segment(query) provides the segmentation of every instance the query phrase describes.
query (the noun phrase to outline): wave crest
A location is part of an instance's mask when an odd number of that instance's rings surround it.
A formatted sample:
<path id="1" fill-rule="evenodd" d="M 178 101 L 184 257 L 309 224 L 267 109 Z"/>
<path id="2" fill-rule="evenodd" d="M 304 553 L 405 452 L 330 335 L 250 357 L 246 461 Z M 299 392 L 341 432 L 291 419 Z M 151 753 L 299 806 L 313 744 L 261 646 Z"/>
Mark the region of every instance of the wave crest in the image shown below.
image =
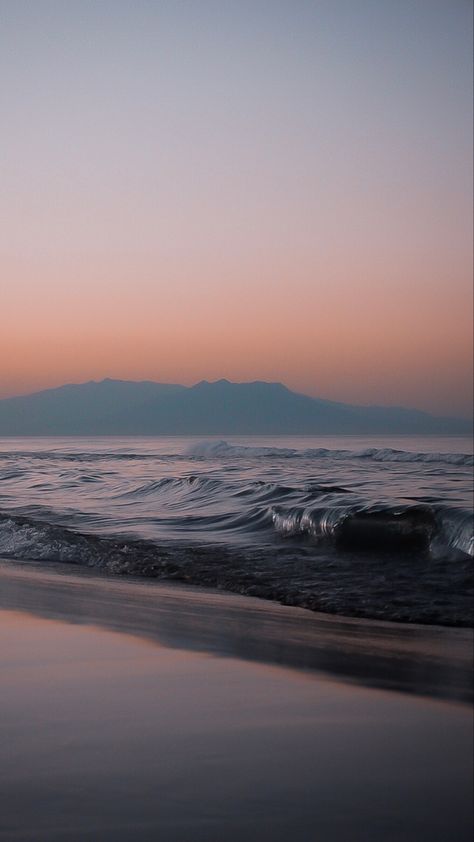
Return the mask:
<path id="1" fill-rule="evenodd" d="M 335 536 L 342 538 L 342 548 L 335 553 L 316 552 L 313 544 L 303 544 L 297 554 L 284 540 L 268 546 L 233 547 L 204 544 L 193 545 L 176 542 L 160 545 L 141 539 L 119 539 L 76 532 L 47 522 L 10 514 L 0 514 L 0 556 L 23 560 L 72 563 L 97 568 L 116 575 L 125 574 L 185 582 L 196 585 L 215 587 L 320 611 L 356 616 L 375 617 L 386 619 L 468 626 L 472 619 L 472 564 L 464 555 L 453 558 L 447 580 L 445 556 L 436 557 L 426 553 L 411 553 L 407 546 L 402 555 L 374 553 L 362 556 L 364 563 L 356 563 L 354 552 L 362 536 L 365 547 L 368 532 L 386 541 L 388 528 L 395 536 L 416 526 L 422 531 L 431 529 L 429 517 L 411 512 L 397 521 L 393 516 L 357 513 L 342 519 L 335 512 L 295 511 L 279 512 L 280 518 L 273 521 L 271 510 L 254 510 L 250 517 L 262 518 L 289 528 L 317 530 L 331 539 Z"/>
<path id="2" fill-rule="evenodd" d="M 474 465 L 474 455 L 465 453 L 421 452 L 399 450 L 390 448 L 368 448 L 357 451 L 345 449 L 311 448 L 302 449 L 282 448 L 264 446 L 260 447 L 230 444 L 224 440 L 217 441 L 201 441 L 194 444 L 185 451 L 185 455 L 196 459 L 243 458 L 263 457 L 282 458 L 330 459 L 340 460 L 353 459 L 372 460 L 378 462 L 401 462 L 442 463 L 469 467 Z"/>

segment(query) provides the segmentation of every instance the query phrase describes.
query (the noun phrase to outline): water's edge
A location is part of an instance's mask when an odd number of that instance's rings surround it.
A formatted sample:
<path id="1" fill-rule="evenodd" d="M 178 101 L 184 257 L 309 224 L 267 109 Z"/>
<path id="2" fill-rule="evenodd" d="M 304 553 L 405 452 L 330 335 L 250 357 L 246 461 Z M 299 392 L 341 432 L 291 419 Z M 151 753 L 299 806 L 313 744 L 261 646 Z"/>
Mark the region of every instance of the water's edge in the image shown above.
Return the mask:
<path id="1" fill-rule="evenodd" d="M 152 640 L 169 648 L 186 649 L 320 673 L 374 687 L 466 702 L 472 702 L 472 656 L 473 634 L 470 630 L 335 617 L 217 591 L 138 580 L 131 577 L 118 578 L 71 565 L 16 563 L 0 558 L 0 610 L 25 611 L 45 618 L 99 626 Z"/>
<path id="2" fill-rule="evenodd" d="M 334 614 L 415 623 L 468 627 L 474 623 L 474 550 L 472 504 L 472 454 L 465 438 L 442 443 L 438 438 L 382 441 L 369 438 L 319 440 L 315 438 L 258 441 L 251 437 L 229 441 L 195 438 L 179 442 L 165 437 L 148 441 L 111 439 L 106 444 L 96 439 L 38 441 L 33 439 L 0 442 L 0 555 L 14 560 L 70 563 L 111 573 L 211 587 Z"/>

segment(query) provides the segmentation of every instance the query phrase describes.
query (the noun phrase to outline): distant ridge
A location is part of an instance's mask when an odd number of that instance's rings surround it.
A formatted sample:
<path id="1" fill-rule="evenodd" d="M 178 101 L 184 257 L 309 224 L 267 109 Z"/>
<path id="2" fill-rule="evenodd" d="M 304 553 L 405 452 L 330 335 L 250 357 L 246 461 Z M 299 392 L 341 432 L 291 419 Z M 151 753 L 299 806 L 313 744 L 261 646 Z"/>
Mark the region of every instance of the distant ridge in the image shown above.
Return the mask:
<path id="1" fill-rule="evenodd" d="M 78 384 L 69 384 L 23 396 L 0 400 L 0 435 L 162 435 L 329 434 L 464 434 L 472 432 L 468 420 L 436 417 L 422 411 L 397 407 L 357 406 L 311 397 L 291 391 L 284 384 L 259 381 L 238 383 L 222 380 L 210 382 L 204 380 L 190 387 L 181 385 L 106 379 Z"/>

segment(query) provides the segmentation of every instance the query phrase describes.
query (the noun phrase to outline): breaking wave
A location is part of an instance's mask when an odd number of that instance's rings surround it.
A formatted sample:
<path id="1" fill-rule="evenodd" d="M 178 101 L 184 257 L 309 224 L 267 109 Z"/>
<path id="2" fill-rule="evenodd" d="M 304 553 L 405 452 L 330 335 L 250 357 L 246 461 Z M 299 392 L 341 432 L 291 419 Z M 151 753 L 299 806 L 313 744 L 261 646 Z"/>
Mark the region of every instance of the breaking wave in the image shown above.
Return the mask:
<path id="1" fill-rule="evenodd" d="M 472 508 L 472 458 L 468 440 L 390 439 L 391 447 L 365 447 L 367 439 L 246 439 L 238 441 L 166 439 L 62 439 L 28 440 L 9 451 L 7 442 L 0 441 L 0 557 L 25 562 L 71 564 L 100 569 L 108 573 L 164 578 L 230 590 L 317 610 L 388 619 L 468 625 L 472 622 L 473 529 Z"/>
<path id="2" fill-rule="evenodd" d="M 474 554 L 473 519 L 469 512 L 419 506 L 390 507 L 385 504 L 369 505 L 335 503 L 327 506 L 327 491 L 320 491 L 321 504 L 314 501 L 315 491 L 311 492 L 312 504 L 307 506 L 271 502 L 272 497 L 292 496 L 294 489 L 259 483 L 254 485 L 251 503 L 242 510 L 200 515 L 182 511 L 162 520 L 173 521 L 176 532 L 186 535 L 194 528 L 194 536 L 199 535 L 200 544 L 220 536 L 223 540 L 237 532 L 248 538 L 240 543 L 252 545 L 256 533 L 265 533 L 270 541 L 280 538 L 309 539 L 311 545 L 323 544 L 344 547 L 352 551 L 376 550 L 380 553 L 419 548 L 437 552 L 456 551 L 467 556 Z M 47 518 L 55 514 L 39 507 L 35 518 L 12 512 L 0 512 L 0 553 L 17 559 L 45 559 L 99 565 L 100 560 L 94 549 L 104 539 L 106 548 L 136 546 L 140 539 L 134 539 L 133 534 L 120 534 L 120 523 L 109 529 L 112 537 L 92 531 L 86 534 L 83 530 L 88 518 L 66 518 L 67 523 L 76 520 L 78 529 L 64 528 L 59 517 L 52 523 Z M 185 480 L 160 481 L 124 494 L 122 498 L 149 495 L 166 486 L 177 494 L 189 485 L 202 494 L 219 488 L 219 482 L 190 477 Z M 89 518 L 89 528 L 94 527 L 94 518 Z M 149 541 L 147 545 L 156 546 L 157 542 Z M 172 545 L 170 541 L 163 540 L 162 544 Z"/>
<path id="3" fill-rule="evenodd" d="M 381 618 L 402 621 L 467 626 L 472 624 L 473 564 L 463 552 L 450 558 L 449 588 L 446 584 L 446 555 L 419 551 L 426 540 L 433 536 L 436 526 L 428 513 L 411 511 L 406 517 L 386 514 L 372 517 L 357 515 L 340 520 L 328 513 L 317 521 L 304 512 L 274 513 L 267 509 L 267 516 L 283 534 L 317 529 L 332 540 L 336 534 L 337 552 L 315 553 L 313 544 L 304 544 L 296 554 L 285 540 L 271 547 L 267 545 L 243 547 L 225 545 L 170 542 L 161 544 L 151 541 L 122 537 L 107 537 L 76 531 L 41 520 L 4 513 L 0 515 L 0 556 L 24 561 L 66 563 L 99 569 L 109 574 L 148 577 L 219 588 L 316 610 L 355 616 Z M 379 549 L 386 541 L 397 537 L 391 551 L 385 554 L 364 552 L 370 547 Z M 393 551 L 403 547 L 403 556 Z"/>
<path id="4" fill-rule="evenodd" d="M 192 444 L 180 452 L 160 453 L 150 453 L 125 450 L 121 451 L 73 451 L 53 450 L 11 451 L 0 454 L 2 459 L 9 461 L 18 458 L 27 458 L 34 461 L 49 462 L 53 461 L 77 463 L 103 462 L 104 460 L 114 462 L 156 462 L 179 461 L 185 459 L 194 459 L 201 460 L 255 458 L 326 460 L 371 460 L 377 462 L 398 463 L 434 463 L 470 467 L 474 466 L 474 455 L 470 453 L 442 452 L 428 451 L 420 452 L 388 448 L 365 448 L 358 450 L 323 448 L 295 448 L 230 444 L 224 440 L 201 440 Z"/>
<path id="5" fill-rule="evenodd" d="M 469 467 L 474 465 L 474 455 L 464 453 L 416 452 L 386 448 L 367 448 L 357 451 L 345 449 L 309 448 L 305 449 L 262 447 L 229 444 L 224 440 L 219 441 L 201 441 L 191 446 L 186 452 L 188 456 L 203 459 L 253 457 L 323 459 L 333 459 L 338 460 L 351 459 L 372 460 L 377 462 L 430 463 L 441 463 Z"/>

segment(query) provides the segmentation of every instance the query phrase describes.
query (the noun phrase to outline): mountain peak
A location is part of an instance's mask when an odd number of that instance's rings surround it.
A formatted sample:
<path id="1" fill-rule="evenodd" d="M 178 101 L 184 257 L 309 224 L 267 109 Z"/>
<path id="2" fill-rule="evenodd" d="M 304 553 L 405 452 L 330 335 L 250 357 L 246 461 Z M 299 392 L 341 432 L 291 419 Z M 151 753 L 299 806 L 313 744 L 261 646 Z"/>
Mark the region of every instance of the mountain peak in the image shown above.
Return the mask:
<path id="1" fill-rule="evenodd" d="M 237 389 L 249 388 L 274 389 L 278 389 L 286 392 L 290 392 L 287 386 L 280 382 L 266 381 L 262 380 L 246 381 L 232 381 L 226 378 L 222 378 L 210 381 L 205 379 L 200 381 L 190 388 L 213 387 L 229 387 Z"/>
<path id="2" fill-rule="evenodd" d="M 232 382 L 225 378 L 222 378 L 217 380 L 211 381 L 204 379 L 196 383 L 192 388 L 209 387 L 213 387 L 223 385 L 237 385 L 230 383 Z"/>

